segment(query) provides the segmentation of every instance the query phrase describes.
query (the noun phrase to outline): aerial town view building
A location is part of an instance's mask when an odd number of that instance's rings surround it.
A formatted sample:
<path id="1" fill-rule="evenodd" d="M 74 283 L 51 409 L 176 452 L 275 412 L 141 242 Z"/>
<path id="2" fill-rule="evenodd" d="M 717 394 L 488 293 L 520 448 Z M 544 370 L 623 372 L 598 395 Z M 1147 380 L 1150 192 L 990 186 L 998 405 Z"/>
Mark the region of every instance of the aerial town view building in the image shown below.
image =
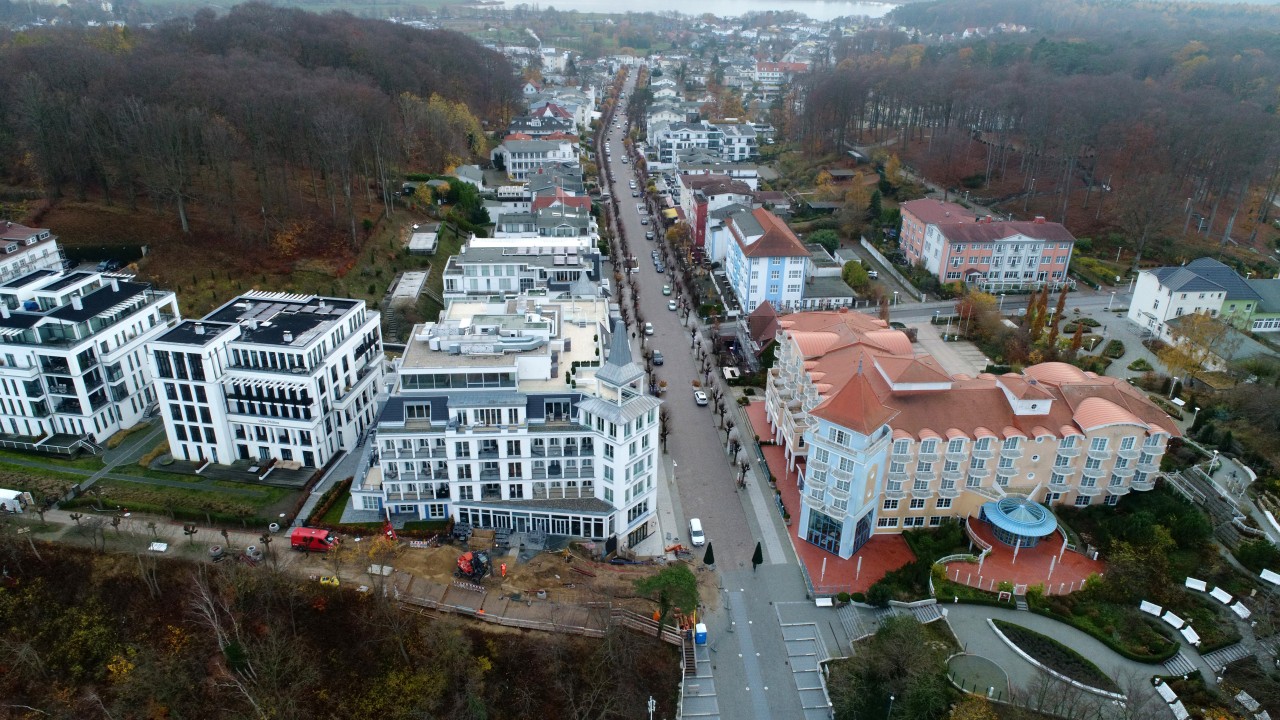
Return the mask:
<path id="1" fill-rule="evenodd" d="M 1280 713 L 1280 148 L 1275 122 L 1279 4 L 839 2 L 537 6 L 504 2 L 213 6 L 68 1 L 0 4 L 0 240 L 0 718 L 621 718 L 957 720 L 1264 720 Z"/>

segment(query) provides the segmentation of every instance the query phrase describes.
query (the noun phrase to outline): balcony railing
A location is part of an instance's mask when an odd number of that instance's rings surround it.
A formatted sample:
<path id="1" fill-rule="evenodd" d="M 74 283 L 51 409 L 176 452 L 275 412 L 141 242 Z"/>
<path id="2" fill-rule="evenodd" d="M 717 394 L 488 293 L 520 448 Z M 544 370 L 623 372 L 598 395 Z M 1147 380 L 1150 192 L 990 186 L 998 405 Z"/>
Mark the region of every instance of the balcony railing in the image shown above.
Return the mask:
<path id="1" fill-rule="evenodd" d="M 1141 453 L 1141 449 L 1136 447 L 1135 448 L 1125 449 L 1121 449 L 1117 451 L 1118 457 L 1124 458 L 1132 460 L 1137 458 Z"/>
<path id="2" fill-rule="evenodd" d="M 910 492 L 912 497 L 918 499 L 930 498 L 934 493 L 933 489 L 928 487 L 922 488 L 917 488 L 913 487 Z"/>
<path id="3" fill-rule="evenodd" d="M 887 479 L 891 482 L 895 482 L 900 483 L 905 482 L 909 479 L 906 472 L 890 472 Z"/>
<path id="4" fill-rule="evenodd" d="M 1095 485 L 1091 486 L 1080 485 L 1077 489 L 1077 494 L 1088 496 L 1095 496 L 1101 494 L 1101 488 Z"/>
<path id="5" fill-rule="evenodd" d="M 1078 446 L 1073 446 L 1071 447 L 1059 447 L 1057 455 L 1064 457 L 1078 457 L 1083 449 Z"/>
<path id="6" fill-rule="evenodd" d="M 1130 491 L 1130 487 L 1126 485 L 1120 485 L 1118 486 L 1108 486 L 1107 492 L 1112 495 L 1120 496 L 1128 494 Z"/>
<path id="7" fill-rule="evenodd" d="M 1131 486 L 1133 490 L 1142 491 L 1148 491 L 1154 489 L 1155 483 L 1155 479 L 1150 477 L 1145 480 L 1138 480 L 1136 479 L 1131 482 Z"/>
<path id="8" fill-rule="evenodd" d="M 946 451 L 945 456 L 946 460 L 954 462 L 962 462 L 968 458 L 968 454 L 962 450 L 960 451 Z"/>
<path id="9" fill-rule="evenodd" d="M 982 449 L 976 447 L 971 454 L 973 458 L 980 459 L 990 459 L 994 457 L 994 450 L 991 448 Z"/>
<path id="10" fill-rule="evenodd" d="M 1001 448 L 1001 456 L 1014 459 L 1021 458 L 1024 454 L 1024 450 L 1020 447 L 1016 448 Z"/>
<path id="11" fill-rule="evenodd" d="M 939 462 L 941 459 L 941 455 L 937 452 L 925 453 L 921 452 L 918 457 L 918 460 L 924 462 Z"/>
<path id="12" fill-rule="evenodd" d="M 1100 460 L 1108 460 L 1111 456 L 1111 451 L 1106 449 L 1099 450 L 1090 448 L 1087 452 L 1089 458 L 1092 458 Z"/>
<path id="13" fill-rule="evenodd" d="M 960 496 L 961 490 L 956 484 L 948 485 L 944 484 L 939 490 L 939 496 L 946 498 L 954 498 Z"/>
<path id="14" fill-rule="evenodd" d="M 1159 465 L 1154 462 L 1149 463 L 1140 463 L 1135 467 L 1138 471 L 1150 473 L 1154 473 L 1159 471 Z"/>
<path id="15" fill-rule="evenodd" d="M 1113 474 L 1123 478 L 1132 477 L 1136 471 L 1136 469 L 1133 465 L 1128 467 L 1123 467 L 1113 468 Z"/>
<path id="16" fill-rule="evenodd" d="M 942 472 L 942 476 L 945 480 L 954 481 L 958 481 L 962 479 L 964 475 L 964 471 L 959 469 L 953 470 L 945 470 Z"/>

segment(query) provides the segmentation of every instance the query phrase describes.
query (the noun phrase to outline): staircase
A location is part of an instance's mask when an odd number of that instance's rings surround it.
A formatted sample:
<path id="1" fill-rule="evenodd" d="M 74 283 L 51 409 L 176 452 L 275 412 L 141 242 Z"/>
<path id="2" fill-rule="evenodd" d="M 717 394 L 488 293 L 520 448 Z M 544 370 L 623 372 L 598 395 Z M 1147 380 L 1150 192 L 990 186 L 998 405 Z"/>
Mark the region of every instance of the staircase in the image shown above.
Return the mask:
<path id="1" fill-rule="evenodd" d="M 845 605 L 837 608 L 837 615 L 847 635 L 851 641 L 856 641 L 871 634 L 865 628 L 862 623 L 857 610 L 853 605 Z"/>
<path id="2" fill-rule="evenodd" d="M 691 637 L 682 644 L 684 670 L 686 677 L 692 677 L 697 675 L 695 645 Z"/>
<path id="3" fill-rule="evenodd" d="M 1025 595 L 1015 595 L 1014 598 L 1016 605 L 1017 610 L 1022 611 L 1029 611 L 1029 607 Z"/>
<path id="4" fill-rule="evenodd" d="M 1201 656 L 1215 671 L 1233 662 L 1244 659 L 1253 655 L 1243 644 L 1238 643 Z"/>
<path id="5" fill-rule="evenodd" d="M 1196 672 L 1196 667 L 1181 651 L 1163 665 L 1167 675 L 1174 676 L 1186 675 Z"/>
<path id="6" fill-rule="evenodd" d="M 935 620 L 941 619 L 942 615 L 937 603 L 930 603 L 925 605 L 913 606 L 911 609 L 913 616 L 922 624 L 926 624 Z"/>

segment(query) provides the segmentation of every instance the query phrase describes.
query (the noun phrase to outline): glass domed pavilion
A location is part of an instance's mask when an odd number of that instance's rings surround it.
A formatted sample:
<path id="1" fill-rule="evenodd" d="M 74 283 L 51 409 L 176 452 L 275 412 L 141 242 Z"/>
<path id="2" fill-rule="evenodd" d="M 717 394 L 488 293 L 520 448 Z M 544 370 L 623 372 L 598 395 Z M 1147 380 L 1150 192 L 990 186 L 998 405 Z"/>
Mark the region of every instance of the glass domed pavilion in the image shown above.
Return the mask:
<path id="1" fill-rule="evenodd" d="M 1025 497 L 1007 497 L 996 501 L 984 503 L 981 508 L 981 518 L 991 526 L 994 536 L 1001 542 L 1015 548 L 1032 548 L 1042 539 L 1054 533 L 1057 528 L 1057 519 L 1047 507 Z"/>

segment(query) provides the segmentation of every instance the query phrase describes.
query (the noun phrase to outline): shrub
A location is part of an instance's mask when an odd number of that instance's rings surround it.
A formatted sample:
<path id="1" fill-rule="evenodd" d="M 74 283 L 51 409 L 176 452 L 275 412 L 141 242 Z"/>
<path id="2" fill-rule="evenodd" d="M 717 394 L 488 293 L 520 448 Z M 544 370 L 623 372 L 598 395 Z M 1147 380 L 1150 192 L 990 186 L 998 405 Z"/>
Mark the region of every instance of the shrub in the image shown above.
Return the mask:
<path id="1" fill-rule="evenodd" d="M 1123 343 L 1117 339 L 1111 339 L 1107 344 L 1102 354 L 1106 357 L 1114 359 L 1118 359 L 1125 354 L 1125 348 Z"/>
<path id="2" fill-rule="evenodd" d="M 867 594 L 867 602 L 874 607 L 888 607 L 889 603 L 893 598 L 893 592 L 890 586 L 882 579 L 870 587 Z"/>
<path id="3" fill-rule="evenodd" d="M 837 594 L 837 599 L 841 604 L 850 602 L 851 596 L 848 592 L 843 591 Z"/>
<path id="4" fill-rule="evenodd" d="M 164 441 L 155 446 L 152 450 L 145 454 L 138 460 L 138 464 L 142 467 L 147 468 L 159 457 L 169 452 L 170 448 L 168 442 Z"/>
<path id="5" fill-rule="evenodd" d="M 866 603 L 866 595 L 860 592 L 856 592 L 849 595 L 851 602 Z"/>
<path id="6" fill-rule="evenodd" d="M 995 619 L 995 625 L 1011 642 L 1045 666 L 1080 683 L 1117 694 L 1121 691 L 1114 681 L 1104 673 L 1093 663 L 1078 653 L 1050 637 L 1021 626 Z"/>
<path id="7" fill-rule="evenodd" d="M 1145 358 L 1138 358 L 1128 365 L 1128 369 L 1131 371 L 1140 372 L 1149 372 L 1153 370 L 1153 368 Z"/>

